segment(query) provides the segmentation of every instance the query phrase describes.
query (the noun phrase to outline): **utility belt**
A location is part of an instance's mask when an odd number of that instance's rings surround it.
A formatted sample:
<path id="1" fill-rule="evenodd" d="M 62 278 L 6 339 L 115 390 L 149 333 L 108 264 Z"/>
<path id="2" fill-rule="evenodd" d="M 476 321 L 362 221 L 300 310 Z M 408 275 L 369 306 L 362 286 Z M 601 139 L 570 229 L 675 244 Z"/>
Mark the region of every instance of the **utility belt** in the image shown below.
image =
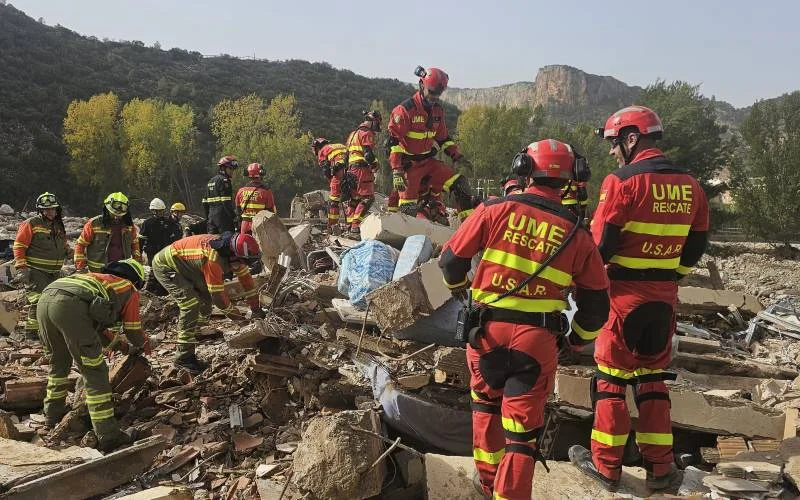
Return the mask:
<path id="1" fill-rule="evenodd" d="M 463 307 L 458 314 L 455 339 L 460 342 L 467 342 L 474 348 L 478 348 L 478 342 L 485 332 L 484 326 L 490 321 L 494 321 L 545 328 L 549 330 L 554 336 L 564 335 L 569 330 L 569 323 L 566 315 L 560 312 L 525 312 L 487 307 L 472 307 L 468 305 Z"/>
<path id="2" fill-rule="evenodd" d="M 411 162 L 420 161 L 434 157 L 438 153 L 438 149 L 433 148 L 427 152 L 419 154 L 415 154 L 403 153 L 403 161 L 413 161 Z"/>
<path id="3" fill-rule="evenodd" d="M 673 269 L 636 269 L 614 266 L 607 269 L 608 279 L 615 281 L 678 281 L 678 272 Z"/>

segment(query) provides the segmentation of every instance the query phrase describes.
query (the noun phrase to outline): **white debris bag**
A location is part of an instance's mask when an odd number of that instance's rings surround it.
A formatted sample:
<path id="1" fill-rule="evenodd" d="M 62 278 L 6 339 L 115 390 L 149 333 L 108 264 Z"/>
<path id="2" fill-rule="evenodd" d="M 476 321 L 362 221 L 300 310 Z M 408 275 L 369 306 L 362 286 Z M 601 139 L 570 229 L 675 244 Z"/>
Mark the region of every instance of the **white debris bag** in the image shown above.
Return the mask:
<path id="1" fill-rule="evenodd" d="M 390 282 L 400 253 L 390 246 L 376 240 L 365 240 L 344 252 L 342 258 L 338 281 L 338 290 L 349 298 L 349 302 L 358 309 L 363 310 L 367 308 L 366 295 L 372 291 Z"/>

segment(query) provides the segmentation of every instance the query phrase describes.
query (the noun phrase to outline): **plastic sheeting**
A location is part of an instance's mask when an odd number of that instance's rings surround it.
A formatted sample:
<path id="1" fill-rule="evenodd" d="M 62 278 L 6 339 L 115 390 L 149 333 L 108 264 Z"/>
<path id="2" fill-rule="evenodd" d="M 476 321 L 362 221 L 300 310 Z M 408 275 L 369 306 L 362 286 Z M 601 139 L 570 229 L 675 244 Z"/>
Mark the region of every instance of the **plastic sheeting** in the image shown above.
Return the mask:
<path id="1" fill-rule="evenodd" d="M 366 240 L 343 252 L 338 281 L 338 290 L 349 298 L 349 302 L 358 309 L 363 310 L 367 307 L 366 296 L 367 294 L 391 281 L 399 253 L 396 249 L 376 240 Z"/>

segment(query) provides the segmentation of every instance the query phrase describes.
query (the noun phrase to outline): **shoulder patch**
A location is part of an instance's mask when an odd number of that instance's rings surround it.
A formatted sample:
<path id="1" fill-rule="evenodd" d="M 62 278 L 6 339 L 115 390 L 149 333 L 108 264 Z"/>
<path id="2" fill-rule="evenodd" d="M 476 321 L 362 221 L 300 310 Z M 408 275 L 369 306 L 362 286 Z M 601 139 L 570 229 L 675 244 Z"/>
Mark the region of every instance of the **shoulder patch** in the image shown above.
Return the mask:
<path id="1" fill-rule="evenodd" d="M 602 202 L 607 198 L 608 190 L 602 190 L 599 196 L 599 202 Z"/>

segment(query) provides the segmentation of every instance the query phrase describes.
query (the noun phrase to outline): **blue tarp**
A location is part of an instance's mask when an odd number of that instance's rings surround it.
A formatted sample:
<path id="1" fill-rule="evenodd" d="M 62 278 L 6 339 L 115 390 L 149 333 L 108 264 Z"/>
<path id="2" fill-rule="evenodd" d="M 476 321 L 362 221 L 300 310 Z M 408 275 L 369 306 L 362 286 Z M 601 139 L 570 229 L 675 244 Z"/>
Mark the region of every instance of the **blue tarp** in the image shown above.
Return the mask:
<path id="1" fill-rule="evenodd" d="M 365 297 L 370 292 L 388 283 L 392 280 L 393 273 L 399 254 L 397 250 L 377 240 L 366 240 L 343 252 L 338 282 L 338 290 L 349 298 L 349 302 L 358 309 L 365 310 L 367 305 Z"/>

